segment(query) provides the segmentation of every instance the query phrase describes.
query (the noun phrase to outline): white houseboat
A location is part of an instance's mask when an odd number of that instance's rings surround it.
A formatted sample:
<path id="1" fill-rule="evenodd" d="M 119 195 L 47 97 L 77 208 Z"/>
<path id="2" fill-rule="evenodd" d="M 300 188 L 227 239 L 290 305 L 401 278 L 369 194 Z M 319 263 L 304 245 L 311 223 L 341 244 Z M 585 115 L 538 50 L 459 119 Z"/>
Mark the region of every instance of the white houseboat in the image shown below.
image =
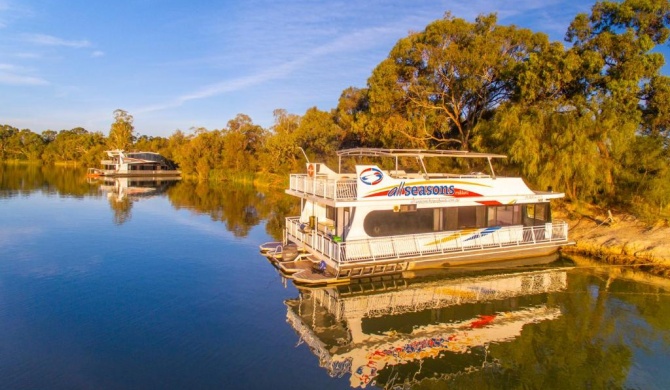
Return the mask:
<path id="1" fill-rule="evenodd" d="M 551 219 L 550 200 L 563 197 L 564 193 L 532 191 L 521 178 L 495 176 L 491 159 L 507 157 L 502 155 L 454 151 L 356 148 L 338 151 L 339 167 L 336 172 L 322 163 L 307 162 L 307 173 L 290 175 L 290 184 L 285 193 L 301 198 L 302 215 L 286 218 L 284 242 L 261 244 L 260 250 L 284 275 L 293 279 L 295 283 L 309 285 L 339 283 L 347 283 L 353 278 L 396 273 L 418 269 L 452 267 L 468 264 L 548 255 L 556 252 L 560 246 L 569 244 L 567 222 Z M 431 158 L 467 159 L 462 166 L 473 167 L 475 158 L 486 166 L 489 172 L 454 173 L 432 172 L 429 167 L 446 165 Z M 358 158 L 351 172 L 343 173 L 343 158 Z M 413 174 L 405 166 L 418 167 Z"/>
<path id="2" fill-rule="evenodd" d="M 151 152 L 125 152 L 122 150 L 110 150 L 105 152 L 109 158 L 101 162 L 102 168 L 88 168 L 87 175 L 92 177 L 99 176 L 112 176 L 116 177 L 133 176 L 143 176 L 147 177 L 164 176 L 179 176 L 181 173 L 171 161 L 157 153 Z"/>

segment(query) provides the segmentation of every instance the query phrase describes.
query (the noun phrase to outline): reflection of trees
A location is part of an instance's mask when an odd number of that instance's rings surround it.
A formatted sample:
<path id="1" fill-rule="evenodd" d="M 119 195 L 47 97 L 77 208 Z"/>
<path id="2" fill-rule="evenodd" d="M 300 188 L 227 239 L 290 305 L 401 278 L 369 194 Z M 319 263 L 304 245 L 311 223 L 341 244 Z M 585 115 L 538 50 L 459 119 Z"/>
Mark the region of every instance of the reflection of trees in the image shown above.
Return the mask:
<path id="1" fill-rule="evenodd" d="M 114 224 L 120 225 L 128 221 L 131 217 L 132 201 L 130 198 L 126 197 L 119 198 L 115 197 L 109 197 L 109 202 L 110 206 L 114 213 Z"/>
<path id="2" fill-rule="evenodd" d="M 300 215 L 300 203 L 294 197 L 288 196 L 282 191 L 268 191 L 266 194 L 266 208 L 269 208 L 269 212 L 266 217 L 266 230 L 275 240 L 281 240 L 283 236 L 283 230 L 285 226 L 285 217 Z"/>
<path id="3" fill-rule="evenodd" d="M 500 358 L 503 369 L 502 373 L 510 383 L 516 383 L 518 387 L 545 388 L 620 388 L 624 385 L 632 359 L 632 352 L 622 339 L 620 329 L 615 328 L 620 320 L 607 309 L 610 304 L 608 294 L 598 282 L 583 274 L 572 274 L 568 282 L 569 293 L 555 295 L 555 303 L 561 307 L 563 316 L 553 323 L 538 324 L 527 328 L 523 337 L 508 345 L 499 345 L 491 346 L 492 353 Z"/>
<path id="4" fill-rule="evenodd" d="M 265 194 L 258 191 L 254 186 L 228 183 L 217 185 L 200 182 L 192 182 L 184 181 L 168 191 L 169 199 L 175 208 L 186 208 L 204 214 L 210 215 L 213 220 L 224 222 L 228 230 L 238 237 L 245 237 L 251 228 L 257 225 L 269 214 L 272 207 L 272 203 Z"/>
<path id="5" fill-rule="evenodd" d="M 100 194 L 97 188 L 87 183 L 84 169 L 80 168 L 67 168 L 36 164 L 26 164 L 12 165 L 0 164 L 0 197 L 8 197 L 40 191 L 44 193 L 80 197 Z"/>
<path id="6" fill-rule="evenodd" d="M 593 275 L 582 270 L 569 276 L 567 293 L 550 294 L 548 302 L 561 308 L 562 316 L 552 321 L 525 325 L 522 336 L 509 343 L 491 344 L 488 349 L 494 363 L 483 370 L 449 380 L 449 385 L 458 388 L 487 388 L 496 387 L 503 383 L 505 388 L 591 388 L 595 389 L 624 388 L 633 364 L 634 349 L 648 351 L 655 345 L 667 345 L 670 341 L 670 307 L 665 289 L 657 286 L 624 280 L 615 273 L 604 273 Z M 418 388 L 438 388 L 445 383 L 433 383 L 427 387 L 423 384 Z"/>
<path id="7" fill-rule="evenodd" d="M 603 287 L 603 294 L 621 303 L 614 308 L 605 308 L 619 319 L 626 318 L 618 327 L 625 327 L 623 333 L 630 338 L 626 339 L 637 347 L 646 350 L 652 345 L 648 340 L 652 338 L 655 343 L 659 338 L 662 344 L 670 344 L 670 305 L 667 299 L 661 299 L 668 296 L 669 280 L 662 278 L 657 278 L 661 285 L 652 283 L 631 282 L 623 278 L 631 276 L 637 281 L 641 277 L 646 280 L 652 277 L 641 272 L 636 273 L 629 269 L 621 272 L 622 268 L 614 267 L 608 267 L 608 273 L 597 273 L 597 279 Z M 635 317 L 642 317 L 646 326 L 642 326 Z"/>
<path id="8" fill-rule="evenodd" d="M 226 183 L 222 184 L 196 183 L 182 180 L 176 184 L 164 180 L 161 185 L 156 185 L 156 192 L 167 191 L 169 199 L 175 208 L 185 208 L 211 216 L 213 220 L 224 222 L 227 229 L 239 237 L 246 236 L 252 227 L 260 224 L 262 220 L 267 219 L 267 231 L 277 240 L 281 239 L 286 216 L 299 214 L 299 203 L 293 198 L 285 195 L 282 189 L 270 189 L 261 191 L 251 185 L 234 184 Z M 10 197 L 33 192 L 39 192 L 77 197 L 92 196 L 102 196 L 100 189 L 101 182 L 88 183 L 83 168 L 69 168 L 31 164 L 9 165 L 0 164 L 0 197 Z M 131 200 L 109 199 L 110 205 L 115 214 L 115 223 L 122 223 L 130 218 Z"/>

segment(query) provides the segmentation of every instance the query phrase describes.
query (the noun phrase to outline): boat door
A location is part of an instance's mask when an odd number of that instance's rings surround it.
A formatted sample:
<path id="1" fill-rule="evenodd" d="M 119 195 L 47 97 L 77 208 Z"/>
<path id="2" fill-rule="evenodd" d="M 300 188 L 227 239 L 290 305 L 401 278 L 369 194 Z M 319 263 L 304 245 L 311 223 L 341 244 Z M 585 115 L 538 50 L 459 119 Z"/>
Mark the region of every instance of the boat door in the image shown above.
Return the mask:
<path id="1" fill-rule="evenodd" d="M 347 235 L 350 228 L 350 221 L 351 217 L 349 209 L 338 209 L 338 221 L 336 222 L 337 230 L 337 235 L 345 239 Z"/>

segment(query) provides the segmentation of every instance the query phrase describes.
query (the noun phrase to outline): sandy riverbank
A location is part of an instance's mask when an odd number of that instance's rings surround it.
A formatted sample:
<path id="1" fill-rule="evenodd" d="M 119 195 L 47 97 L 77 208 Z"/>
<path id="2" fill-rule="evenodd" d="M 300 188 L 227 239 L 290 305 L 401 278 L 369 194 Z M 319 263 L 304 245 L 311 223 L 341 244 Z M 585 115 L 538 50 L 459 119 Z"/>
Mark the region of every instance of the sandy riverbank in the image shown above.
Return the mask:
<path id="1" fill-rule="evenodd" d="M 663 221 L 651 226 L 630 215 L 593 208 L 580 208 L 579 212 L 568 207 L 555 211 L 554 218 L 561 219 L 568 221 L 570 239 L 576 242 L 575 246 L 564 247 L 562 251 L 566 254 L 575 253 L 589 255 L 609 264 L 637 265 L 653 274 L 670 277 L 670 227 L 667 221 Z"/>

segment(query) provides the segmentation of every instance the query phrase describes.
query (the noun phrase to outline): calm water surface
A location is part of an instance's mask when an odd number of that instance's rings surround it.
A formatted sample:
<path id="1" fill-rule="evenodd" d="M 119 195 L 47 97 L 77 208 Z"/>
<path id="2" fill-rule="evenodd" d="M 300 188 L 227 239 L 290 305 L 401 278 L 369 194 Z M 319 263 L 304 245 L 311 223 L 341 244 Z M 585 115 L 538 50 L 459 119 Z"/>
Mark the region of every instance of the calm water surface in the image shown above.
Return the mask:
<path id="1" fill-rule="evenodd" d="M 294 201 L 280 191 L 264 192 L 245 186 L 214 187 L 185 181 L 153 183 L 87 182 L 81 171 L 50 168 L 0 166 L 0 388 L 14 389 L 241 388 L 247 389 L 446 388 L 619 388 L 670 389 L 670 282 L 625 269 L 594 266 L 580 259 L 499 266 L 495 269 L 445 271 L 327 289 L 300 290 L 284 280 L 258 251 L 258 244 L 278 239 L 284 215 L 296 213 Z"/>

